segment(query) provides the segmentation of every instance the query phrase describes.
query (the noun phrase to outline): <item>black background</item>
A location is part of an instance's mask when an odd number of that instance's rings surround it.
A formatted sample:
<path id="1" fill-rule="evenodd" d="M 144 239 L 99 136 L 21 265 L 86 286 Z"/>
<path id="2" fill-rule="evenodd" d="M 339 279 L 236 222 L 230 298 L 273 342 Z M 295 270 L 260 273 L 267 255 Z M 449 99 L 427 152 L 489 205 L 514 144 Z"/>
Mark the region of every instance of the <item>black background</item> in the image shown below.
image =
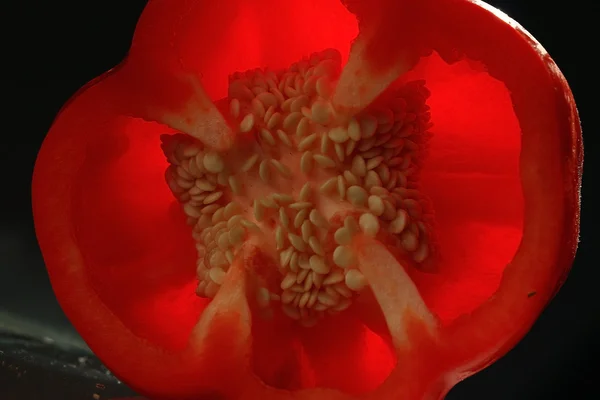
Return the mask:
<path id="1" fill-rule="evenodd" d="M 119 63 L 126 54 L 135 25 L 146 0 L 108 1 L 87 1 L 7 2 L 0 6 L 0 95 L 2 99 L 0 134 L 0 163 L 2 175 L 0 218 L 0 330 L 37 337 L 50 337 L 41 344 L 63 343 L 84 346 L 62 314 L 52 294 L 35 239 L 30 208 L 30 180 L 37 151 L 56 113 L 75 91 L 88 81 Z M 518 21 L 541 42 L 553 57 L 569 81 L 578 103 L 583 124 L 586 149 L 581 244 L 570 278 L 525 339 L 511 352 L 492 366 L 455 387 L 448 396 L 447 400 L 492 399 L 536 400 L 541 399 L 600 398 L 596 390 L 599 372 L 600 308 L 596 254 L 591 252 L 594 241 L 592 216 L 596 202 L 591 199 L 593 195 L 595 161 L 598 127 L 593 120 L 598 101 L 591 96 L 598 77 L 592 75 L 592 55 L 598 48 L 598 33 L 596 18 L 600 17 L 600 7 L 593 1 L 560 2 L 505 1 L 489 1 Z M 66 374 L 43 363 L 44 357 L 2 359 L 11 355 L 7 342 L 0 342 L 0 399 L 92 399 L 89 384 L 79 391 L 78 374 Z M 26 364 L 22 369 L 37 363 L 39 374 L 27 381 L 17 374 L 19 363 Z M 116 385 L 115 394 L 125 392 Z"/>

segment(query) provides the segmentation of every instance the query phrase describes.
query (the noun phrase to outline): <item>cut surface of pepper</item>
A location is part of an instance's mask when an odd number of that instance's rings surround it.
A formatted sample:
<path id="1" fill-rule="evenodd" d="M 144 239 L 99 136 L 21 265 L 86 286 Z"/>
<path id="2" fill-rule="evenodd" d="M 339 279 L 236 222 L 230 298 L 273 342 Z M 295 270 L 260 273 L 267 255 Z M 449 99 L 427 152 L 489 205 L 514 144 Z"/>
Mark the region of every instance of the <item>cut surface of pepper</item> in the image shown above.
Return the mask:
<path id="1" fill-rule="evenodd" d="M 544 50 L 514 21 L 483 3 L 464 0 L 344 1 L 327 0 L 286 3 L 273 0 L 206 2 L 150 1 L 138 25 L 129 56 L 119 67 L 85 87 L 60 112 L 39 154 L 32 187 L 37 234 L 58 299 L 79 332 L 109 368 L 132 387 L 153 399 L 441 399 L 452 385 L 502 356 L 522 337 L 565 279 L 577 245 L 581 164 L 581 135 L 576 108 L 566 81 Z M 501 45 L 502 53 L 487 44 Z"/>

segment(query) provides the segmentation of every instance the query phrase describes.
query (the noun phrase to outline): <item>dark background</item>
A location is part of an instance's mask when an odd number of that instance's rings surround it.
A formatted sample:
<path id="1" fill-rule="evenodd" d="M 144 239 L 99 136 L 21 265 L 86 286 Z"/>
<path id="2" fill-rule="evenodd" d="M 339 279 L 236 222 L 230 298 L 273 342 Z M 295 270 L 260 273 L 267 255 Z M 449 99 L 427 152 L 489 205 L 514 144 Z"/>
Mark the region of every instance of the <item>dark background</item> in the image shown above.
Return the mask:
<path id="1" fill-rule="evenodd" d="M 0 362 L 0 399 L 74 399 L 108 398 L 130 392 L 96 361 L 68 323 L 54 299 L 35 238 L 30 208 L 30 180 L 37 151 L 56 113 L 75 91 L 88 81 L 119 63 L 126 54 L 135 25 L 146 1 L 87 1 L 78 2 L 52 1 L 36 3 L 15 1 L 2 4 L 0 11 L 0 94 L 3 98 L 0 152 L 2 179 L 0 218 Z M 489 368 L 460 384 L 448 395 L 447 400 L 492 399 L 536 400 L 541 399 L 600 398 L 595 387 L 598 380 L 600 349 L 600 306 L 597 273 L 598 263 L 592 252 L 592 227 L 594 170 L 598 125 L 594 126 L 592 107 L 598 106 L 591 94 L 591 88 L 598 79 L 591 75 L 592 54 L 597 49 L 598 29 L 591 17 L 600 17 L 600 7 L 593 1 L 560 2 L 504 1 L 488 1 L 517 20 L 540 41 L 553 57 L 569 81 L 578 103 L 583 123 L 587 158 L 583 200 L 581 244 L 572 273 L 563 288 L 527 336 L 513 351 Z"/>

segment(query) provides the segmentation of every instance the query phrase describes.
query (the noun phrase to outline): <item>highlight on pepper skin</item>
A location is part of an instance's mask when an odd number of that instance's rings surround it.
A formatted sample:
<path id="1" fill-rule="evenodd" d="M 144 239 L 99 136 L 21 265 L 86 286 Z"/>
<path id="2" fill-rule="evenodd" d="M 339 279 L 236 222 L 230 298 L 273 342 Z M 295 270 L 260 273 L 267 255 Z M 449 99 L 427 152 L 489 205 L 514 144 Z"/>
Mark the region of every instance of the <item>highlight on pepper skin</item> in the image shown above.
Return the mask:
<path id="1" fill-rule="evenodd" d="M 575 105 L 564 77 L 536 41 L 510 18 L 480 2 L 439 0 L 367 1 L 313 0 L 295 4 L 274 0 L 203 2 L 150 0 L 137 28 L 129 57 L 117 68 L 82 89 L 61 111 L 40 151 L 34 175 L 33 196 L 36 231 L 55 292 L 66 313 L 88 344 L 113 372 L 140 393 L 154 399 L 441 399 L 455 383 L 488 365 L 510 349 L 523 336 L 562 283 L 570 267 L 577 244 L 581 158 L 581 134 Z M 503 49 L 502 55 L 488 46 L 491 40 Z"/>

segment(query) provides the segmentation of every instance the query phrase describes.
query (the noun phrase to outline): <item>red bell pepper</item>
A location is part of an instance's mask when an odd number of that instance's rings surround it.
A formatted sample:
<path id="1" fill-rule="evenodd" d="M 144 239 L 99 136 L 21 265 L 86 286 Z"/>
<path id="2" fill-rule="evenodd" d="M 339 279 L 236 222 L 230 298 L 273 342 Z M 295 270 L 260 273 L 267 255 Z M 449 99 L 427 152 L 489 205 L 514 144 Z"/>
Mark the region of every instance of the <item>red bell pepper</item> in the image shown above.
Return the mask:
<path id="1" fill-rule="evenodd" d="M 150 0 L 139 22 L 128 57 L 118 67 L 87 85 L 61 110 L 40 151 L 33 180 L 33 201 L 37 235 L 57 298 L 82 337 L 114 373 L 139 392 L 153 399 L 440 399 L 457 382 L 498 359 L 520 340 L 565 280 L 577 248 L 582 157 L 581 133 L 576 107 L 567 83 L 546 51 L 516 23 L 497 10 L 475 0 L 308 0 L 297 2 L 274 0 Z"/>

